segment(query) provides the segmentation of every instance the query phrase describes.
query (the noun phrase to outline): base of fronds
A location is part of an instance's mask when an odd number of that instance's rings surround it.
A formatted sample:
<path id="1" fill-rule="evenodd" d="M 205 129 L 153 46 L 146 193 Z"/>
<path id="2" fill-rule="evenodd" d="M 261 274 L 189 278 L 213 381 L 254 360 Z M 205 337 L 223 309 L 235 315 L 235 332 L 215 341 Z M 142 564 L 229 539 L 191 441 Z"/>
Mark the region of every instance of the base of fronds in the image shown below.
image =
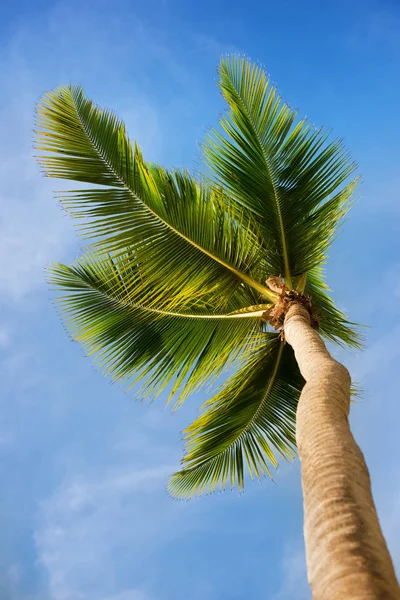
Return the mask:
<path id="1" fill-rule="evenodd" d="M 319 317 L 317 311 L 313 308 L 311 296 L 292 289 L 288 289 L 286 285 L 282 281 L 280 277 L 270 276 L 266 281 L 267 286 L 274 292 L 280 295 L 275 305 L 269 310 L 264 313 L 263 320 L 268 321 L 274 329 L 280 331 L 280 337 L 284 340 L 284 323 L 285 317 L 290 307 L 294 302 L 302 305 L 306 308 L 310 315 L 310 323 L 313 328 L 318 329 L 319 325 Z"/>

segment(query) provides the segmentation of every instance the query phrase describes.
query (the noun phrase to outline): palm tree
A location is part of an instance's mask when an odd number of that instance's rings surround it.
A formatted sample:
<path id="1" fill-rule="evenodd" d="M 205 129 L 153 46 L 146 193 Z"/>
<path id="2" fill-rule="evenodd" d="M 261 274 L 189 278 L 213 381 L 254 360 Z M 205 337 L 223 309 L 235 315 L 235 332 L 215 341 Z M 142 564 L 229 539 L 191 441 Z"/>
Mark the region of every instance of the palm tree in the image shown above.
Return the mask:
<path id="1" fill-rule="evenodd" d="M 185 170 L 169 170 L 144 160 L 137 145 L 131 145 L 124 126 L 112 112 L 96 107 L 77 86 L 61 87 L 45 95 L 38 107 L 36 136 L 45 175 L 92 184 L 61 194 L 61 202 L 89 242 L 83 255 L 70 266 L 55 263 L 50 270 L 50 280 L 59 290 L 58 302 L 73 338 L 80 342 L 104 372 L 131 389 L 141 382 L 138 394 L 153 399 L 166 389 L 175 408 L 206 383 L 215 391 L 185 433 L 186 450 L 181 471 L 170 477 L 170 495 L 182 498 L 235 486 L 242 491 L 246 472 L 252 478 L 269 474 L 278 454 L 292 460 L 297 444 L 302 466 L 306 552 L 313 599 L 400 599 L 399 587 L 374 506 L 367 467 L 349 428 L 350 377 L 346 368 L 331 357 L 323 340 L 359 349 L 360 339 L 357 329 L 334 304 L 328 293 L 322 270 L 329 247 L 351 203 L 357 180 L 353 175 L 355 168 L 341 142 L 297 117 L 296 111 L 282 101 L 262 69 L 243 58 L 223 58 L 219 68 L 219 84 L 229 109 L 202 144 L 207 174 L 196 178 Z M 223 384 L 215 390 L 215 381 L 225 375 Z"/>

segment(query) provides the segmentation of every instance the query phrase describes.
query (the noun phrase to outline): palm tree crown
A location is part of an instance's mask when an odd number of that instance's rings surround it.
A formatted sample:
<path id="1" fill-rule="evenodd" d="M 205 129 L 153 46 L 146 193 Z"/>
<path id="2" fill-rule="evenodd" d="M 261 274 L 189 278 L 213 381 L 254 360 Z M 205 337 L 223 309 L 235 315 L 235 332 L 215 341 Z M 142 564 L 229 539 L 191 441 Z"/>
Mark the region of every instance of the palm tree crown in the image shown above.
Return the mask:
<path id="1" fill-rule="evenodd" d="M 58 302 L 72 336 L 92 355 L 103 372 L 133 389 L 140 382 L 139 394 L 153 398 L 168 389 L 168 400 L 178 407 L 188 395 L 225 374 L 224 382 L 204 404 L 200 415 L 185 431 L 186 452 L 182 470 L 171 477 L 169 488 L 174 496 L 185 497 L 234 486 L 243 489 L 245 467 L 253 478 L 268 474 L 270 465 L 276 466 L 276 453 L 290 459 L 295 453 L 295 414 L 303 382 L 291 348 L 268 324 L 266 316 L 279 297 L 266 283 L 268 276 L 283 277 L 286 287 L 309 295 L 319 318 L 319 331 L 325 339 L 358 348 L 360 341 L 355 328 L 333 304 L 321 274 L 327 251 L 350 205 L 357 179 L 352 177 L 355 167 L 340 141 L 330 139 L 326 132 L 298 119 L 296 111 L 283 102 L 261 68 L 241 57 L 224 58 L 219 65 L 219 84 L 229 109 L 202 144 L 207 174 L 198 178 L 183 170 L 169 170 L 144 160 L 137 144 L 132 147 L 123 124 L 112 112 L 98 108 L 75 86 L 61 87 L 45 95 L 38 107 L 36 138 L 45 175 L 93 184 L 60 195 L 62 203 L 88 242 L 85 252 L 73 265 L 55 264 L 49 270 L 50 281 L 59 289 Z"/>

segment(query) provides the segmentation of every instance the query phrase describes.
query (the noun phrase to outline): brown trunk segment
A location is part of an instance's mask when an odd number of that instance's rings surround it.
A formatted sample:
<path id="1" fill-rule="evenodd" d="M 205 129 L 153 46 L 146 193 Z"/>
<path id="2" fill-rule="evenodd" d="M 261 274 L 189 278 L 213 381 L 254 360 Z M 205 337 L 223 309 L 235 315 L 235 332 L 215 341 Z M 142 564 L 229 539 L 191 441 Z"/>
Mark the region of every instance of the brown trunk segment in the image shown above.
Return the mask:
<path id="1" fill-rule="evenodd" d="M 372 496 L 369 473 L 363 456 L 351 433 L 348 420 L 350 404 L 350 377 L 346 368 L 331 357 L 318 333 L 310 326 L 310 316 L 306 308 L 298 303 L 293 303 L 288 310 L 284 323 L 285 339 L 293 347 L 300 370 L 306 382 L 300 398 L 297 413 L 297 442 L 301 464 L 304 501 L 304 530 L 309 580 L 314 600 L 400 600 L 400 592 L 393 566 L 380 526 Z"/>

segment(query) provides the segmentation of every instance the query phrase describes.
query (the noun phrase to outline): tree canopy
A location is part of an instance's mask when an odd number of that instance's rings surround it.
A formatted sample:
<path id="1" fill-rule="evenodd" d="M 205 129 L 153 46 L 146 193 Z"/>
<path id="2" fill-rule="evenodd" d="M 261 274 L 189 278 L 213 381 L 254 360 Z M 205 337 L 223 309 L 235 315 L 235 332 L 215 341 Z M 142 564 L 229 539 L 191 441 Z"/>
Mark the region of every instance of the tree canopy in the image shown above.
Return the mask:
<path id="1" fill-rule="evenodd" d="M 172 476 L 169 487 L 172 496 L 185 497 L 235 486 L 243 490 L 246 468 L 253 478 L 269 474 L 278 454 L 288 459 L 295 455 L 295 412 L 303 382 L 291 349 L 262 318 L 278 297 L 265 283 L 269 276 L 282 276 L 287 287 L 309 294 L 319 318 L 322 337 L 349 347 L 359 347 L 360 339 L 356 328 L 333 303 L 322 273 L 328 250 L 348 210 L 356 187 L 355 166 L 341 141 L 297 116 L 297 112 L 283 101 L 261 68 L 242 57 L 222 58 L 219 68 L 219 86 L 228 106 L 217 127 L 209 132 L 203 144 L 204 173 L 196 176 L 185 170 L 169 170 L 144 159 L 136 143 L 132 146 L 123 123 L 111 111 L 101 109 L 85 96 L 82 88 L 75 86 L 60 87 L 44 95 L 37 109 L 36 145 L 45 175 L 84 183 L 80 188 L 57 195 L 87 242 L 82 255 L 70 266 L 58 263 L 49 268 L 49 280 L 58 289 L 58 303 L 72 338 L 79 341 L 104 373 L 145 398 L 155 398 L 164 390 L 175 408 L 203 385 L 213 386 L 212 397 L 203 404 L 199 417 L 185 430 L 185 454 L 181 471 Z M 224 381 L 218 389 L 213 385 L 220 376 Z"/>

